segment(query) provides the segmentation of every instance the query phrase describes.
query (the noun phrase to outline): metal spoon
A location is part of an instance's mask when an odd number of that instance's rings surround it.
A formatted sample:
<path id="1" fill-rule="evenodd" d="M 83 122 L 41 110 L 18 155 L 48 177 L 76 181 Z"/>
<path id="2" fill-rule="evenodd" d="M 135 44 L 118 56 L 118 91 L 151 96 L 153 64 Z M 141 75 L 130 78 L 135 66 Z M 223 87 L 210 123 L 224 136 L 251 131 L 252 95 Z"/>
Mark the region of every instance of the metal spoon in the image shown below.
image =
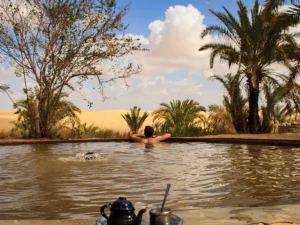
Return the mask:
<path id="1" fill-rule="evenodd" d="M 163 212 L 164 207 L 167 197 L 171 184 L 167 184 L 167 186 L 164 197 L 161 209 L 161 212 Z"/>

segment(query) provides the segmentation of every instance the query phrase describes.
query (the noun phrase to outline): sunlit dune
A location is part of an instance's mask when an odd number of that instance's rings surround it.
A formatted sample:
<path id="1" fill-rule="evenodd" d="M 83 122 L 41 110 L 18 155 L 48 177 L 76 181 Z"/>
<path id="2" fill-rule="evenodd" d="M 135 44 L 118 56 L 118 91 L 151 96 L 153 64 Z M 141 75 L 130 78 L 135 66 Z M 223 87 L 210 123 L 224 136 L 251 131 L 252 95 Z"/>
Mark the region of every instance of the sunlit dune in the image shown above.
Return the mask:
<path id="1" fill-rule="evenodd" d="M 100 128 L 111 129 L 118 131 L 124 132 L 128 132 L 129 130 L 127 123 L 125 121 L 121 115 L 122 114 L 129 113 L 129 110 L 104 110 L 102 111 L 82 111 L 80 118 L 82 123 L 86 122 L 88 126 L 89 125 L 93 124 L 100 127 Z M 145 125 L 152 125 L 152 120 L 151 111 L 146 111 L 150 114 L 149 115 L 144 124 Z M 140 116 L 141 114 L 142 116 L 145 111 L 141 111 Z"/>
<path id="2" fill-rule="evenodd" d="M 129 130 L 127 124 L 121 115 L 122 114 L 128 113 L 131 111 L 127 110 L 101 110 L 97 111 L 81 111 L 83 112 L 79 115 L 80 117 L 81 123 L 87 123 L 88 126 L 93 124 L 94 125 L 104 129 L 111 129 L 117 131 L 124 132 L 128 132 Z M 10 122 L 14 120 L 17 120 L 17 115 L 15 115 L 13 111 L 0 111 L 0 131 L 6 131 L 10 130 L 13 126 Z M 146 120 L 143 125 L 145 126 L 148 125 L 153 125 L 151 113 L 153 112 L 151 111 L 147 111 L 149 114 L 148 118 Z M 140 114 L 142 116 L 145 111 L 141 111 Z M 206 117 L 209 113 L 205 113 Z"/>
<path id="3" fill-rule="evenodd" d="M 17 120 L 17 115 L 12 111 L 0 111 L 0 131 L 6 131 L 10 130 L 13 126 L 13 124 L 9 123 L 14 120 Z"/>
<path id="4" fill-rule="evenodd" d="M 80 115 L 81 124 L 82 123 L 87 123 L 87 125 L 94 125 L 104 129 L 111 129 L 116 131 L 127 132 L 129 131 L 127 124 L 123 118 L 122 118 L 121 114 L 129 113 L 129 110 L 103 110 L 101 111 L 83 111 Z M 17 120 L 17 115 L 15 115 L 13 111 L 0 111 L 0 131 L 6 131 L 10 130 L 13 126 L 10 122 L 14 120 Z M 149 115 L 144 124 L 145 125 L 152 125 L 152 122 L 151 111 L 148 111 Z M 141 111 L 141 116 L 144 112 L 146 111 Z"/>

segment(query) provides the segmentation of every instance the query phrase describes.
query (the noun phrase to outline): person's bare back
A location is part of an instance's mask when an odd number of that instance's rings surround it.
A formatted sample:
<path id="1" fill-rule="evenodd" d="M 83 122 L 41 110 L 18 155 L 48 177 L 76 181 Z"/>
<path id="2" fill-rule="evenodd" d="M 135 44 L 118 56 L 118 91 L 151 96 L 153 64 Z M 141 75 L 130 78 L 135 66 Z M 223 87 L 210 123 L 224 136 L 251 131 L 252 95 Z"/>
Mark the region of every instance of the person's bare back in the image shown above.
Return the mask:
<path id="1" fill-rule="evenodd" d="M 142 138 L 135 134 L 130 135 L 130 138 L 132 141 L 147 144 L 152 144 L 157 143 L 166 139 L 167 139 L 171 137 L 171 134 L 167 133 L 158 136 L 154 135 L 154 129 L 150 126 L 146 126 L 144 130 L 144 132 L 145 138 Z"/>

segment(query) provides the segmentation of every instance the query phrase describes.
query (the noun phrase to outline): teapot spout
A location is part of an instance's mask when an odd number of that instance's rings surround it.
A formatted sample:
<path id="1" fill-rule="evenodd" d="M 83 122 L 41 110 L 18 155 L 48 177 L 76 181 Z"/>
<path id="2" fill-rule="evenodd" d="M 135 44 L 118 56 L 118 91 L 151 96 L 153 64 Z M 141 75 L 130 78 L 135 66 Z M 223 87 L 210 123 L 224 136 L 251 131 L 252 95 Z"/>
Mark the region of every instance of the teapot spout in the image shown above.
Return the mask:
<path id="1" fill-rule="evenodd" d="M 145 208 L 146 209 L 141 209 L 138 214 L 136 220 L 136 225 L 141 225 L 142 219 L 143 214 L 145 213 L 147 209 Z"/>

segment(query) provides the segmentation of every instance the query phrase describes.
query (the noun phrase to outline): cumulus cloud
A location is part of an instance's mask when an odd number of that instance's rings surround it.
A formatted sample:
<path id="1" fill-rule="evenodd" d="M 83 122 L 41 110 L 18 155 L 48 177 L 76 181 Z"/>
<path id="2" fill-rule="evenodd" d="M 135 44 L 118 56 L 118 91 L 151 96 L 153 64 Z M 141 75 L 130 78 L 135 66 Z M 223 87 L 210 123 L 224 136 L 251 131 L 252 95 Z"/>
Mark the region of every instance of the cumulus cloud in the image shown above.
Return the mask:
<path id="1" fill-rule="evenodd" d="M 205 28 L 203 21 L 204 17 L 202 13 L 192 5 L 176 5 L 168 8 L 165 13 L 165 18 L 162 20 L 155 20 L 149 24 L 150 35 L 146 37 L 139 34 L 135 35 L 131 34 L 134 38 L 138 38 L 143 46 L 147 47 L 150 51 L 137 52 L 130 56 L 130 60 L 137 64 L 142 65 L 143 71 L 138 76 L 134 76 L 126 82 L 130 85 L 129 89 L 122 80 L 118 80 L 114 83 L 105 87 L 105 95 L 111 98 L 103 103 L 95 81 L 87 82 L 80 92 L 71 93 L 70 100 L 83 109 L 87 109 L 87 104 L 83 99 L 94 102 L 93 109 L 127 109 L 135 104 L 146 109 L 154 109 L 158 107 L 160 102 L 168 102 L 174 99 L 184 99 L 188 98 L 200 101 L 207 95 L 208 91 L 201 83 L 196 83 L 188 77 L 196 75 L 206 77 L 212 75 L 214 71 L 209 68 L 209 51 L 199 52 L 198 50 L 203 44 L 212 41 L 210 37 L 203 39 L 200 38 L 200 34 Z M 163 76 L 179 70 L 187 71 L 184 78 L 168 80 Z M 10 73 L 9 77 L 15 77 L 10 70 L 5 73 Z"/>
<path id="2" fill-rule="evenodd" d="M 132 79 L 133 85 L 128 88 L 121 83 L 116 83 L 110 86 L 106 87 L 105 92 L 106 95 L 112 97 L 103 102 L 100 94 L 95 92 L 92 94 L 88 100 L 93 102 L 93 109 L 128 109 L 136 105 L 140 107 L 144 110 L 153 110 L 159 107 L 160 102 L 169 102 L 173 99 L 178 99 L 183 100 L 189 98 L 197 101 L 202 105 L 207 106 L 209 97 L 212 101 L 216 101 L 220 97 L 217 95 L 212 96 L 212 92 L 219 92 L 219 87 L 209 89 L 211 90 L 206 90 L 203 84 L 199 83 L 195 83 L 192 79 L 188 78 L 181 80 L 168 80 L 163 75 L 158 76 L 148 77 L 143 80 L 134 78 Z M 71 99 L 77 100 L 81 97 L 79 93 L 72 93 Z M 86 102 L 78 102 L 80 107 L 86 108 Z"/>
<path id="3" fill-rule="evenodd" d="M 216 103 L 220 103 L 222 96 L 217 94 L 213 95 L 210 93 L 220 91 L 218 84 L 215 88 L 211 86 L 208 88 L 200 82 L 196 82 L 189 77 L 196 75 L 205 79 L 217 71 L 209 68 L 209 51 L 199 52 L 198 49 L 204 44 L 213 40 L 210 36 L 203 39 L 200 38 L 201 33 L 205 28 L 203 21 L 204 17 L 198 9 L 191 5 L 184 6 L 179 5 L 169 7 L 165 13 L 165 18 L 162 20 L 155 20 L 149 24 L 150 35 L 147 37 L 141 35 L 127 34 L 131 37 L 139 39 L 142 45 L 150 50 L 149 51 L 137 52 L 127 58 L 137 64 L 142 65 L 142 73 L 128 80 L 129 89 L 122 80 L 118 80 L 114 83 L 105 87 L 105 95 L 111 98 L 102 103 L 102 96 L 95 90 L 89 94 L 88 100 L 94 102 L 93 109 L 127 109 L 133 106 L 133 104 L 137 105 L 143 109 L 151 110 L 157 108 L 161 102 L 168 102 L 174 99 L 179 99 L 183 100 L 187 98 L 196 100 L 203 104 L 209 104 L 210 100 Z M 181 70 L 184 74 L 179 78 L 172 78 L 174 72 Z M 74 92 L 71 99 L 79 99 L 80 95 Z M 219 70 L 223 70 L 226 65 L 218 64 Z M 85 106 L 86 102 L 80 102 L 82 108 Z M 168 78 L 164 77 L 168 74 Z"/>
<path id="4" fill-rule="evenodd" d="M 141 52 L 134 54 L 133 59 L 136 63 L 143 65 L 143 75 L 152 75 L 164 73 L 169 73 L 181 69 L 186 69 L 190 71 L 196 71 L 200 69 L 209 69 L 208 59 L 209 55 L 209 51 L 203 52 L 199 52 L 198 49 L 205 43 L 211 40 L 210 37 L 203 39 L 200 38 L 201 33 L 205 28 L 203 21 L 204 17 L 198 9 L 191 5 L 186 6 L 176 5 L 168 8 L 165 13 L 165 20 L 155 20 L 149 24 L 150 34 L 146 42 L 144 37 L 142 38 L 144 45 L 150 50 L 146 52 Z"/>
<path id="5" fill-rule="evenodd" d="M 213 38 L 208 36 L 204 39 L 200 38 L 201 33 L 205 28 L 203 21 L 204 17 L 198 9 L 191 5 L 184 6 L 179 5 L 169 7 L 165 13 L 165 18 L 162 20 L 155 20 L 149 24 L 150 35 L 147 37 L 139 35 L 127 34 L 131 36 L 139 39 L 143 46 L 149 49 L 149 51 L 141 52 L 136 52 L 128 58 L 136 64 L 142 65 L 142 73 L 132 77 L 129 81 L 130 88 L 126 87 L 122 81 L 118 81 L 105 88 L 105 95 L 111 98 L 103 103 L 99 93 L 94 92 L 89 100 L 94 102 L 93 109 L 127 109 L 135 104 L 144 109 L 150 110 L 158 107 L 160 102 L 168 102 L 174 99 L 179 99 L 183 100 L 187 98 L 196 100 L 203 104 L 209 104 L 209 99 L 215 103 L 220 103 L 222 96 L 217 94 L 211 95 L 212 91 L 216 92 L 220 90 L 217 84 L 215 89 L 211 86 L 208 88 L 200 82 L 196 82 L 189 77 L 196 75 L 205 79 L 214 74 L 217 70 L 213 70 L 209 68 L 209 51 L 199 52 L 198 49 L 204 44 L 213 40 Z M 174 72 L 181 70 L 184 74 L 179 78 L 172 78 Z M 227 65 L 218 64 L 217 68 L 222 71 Z M 75 94 L 72 98 L 77 99 L 79 96 Z M 168 74 L 168 79 L 164 76 Z"/>

